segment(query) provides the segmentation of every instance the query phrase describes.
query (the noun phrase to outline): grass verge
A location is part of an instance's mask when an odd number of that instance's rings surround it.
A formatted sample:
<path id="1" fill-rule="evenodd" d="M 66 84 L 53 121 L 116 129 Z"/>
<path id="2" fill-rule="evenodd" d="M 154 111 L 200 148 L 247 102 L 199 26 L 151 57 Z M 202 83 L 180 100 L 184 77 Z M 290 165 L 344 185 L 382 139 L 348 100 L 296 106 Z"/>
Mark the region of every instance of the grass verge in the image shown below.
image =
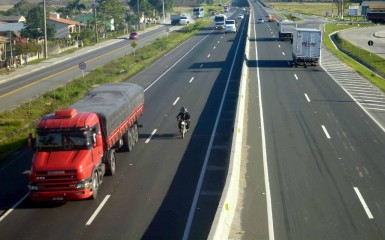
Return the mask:
<path id="1" fill-rule="evenodd" d="M 349 53 L 351 57 L 336 49 L 334 45 L 329 36 L 331 34 L 336 32 L 353 28 L 375 26 L 371 24 L 362 25 L 364 24 L 349 24 L 343 25 L 339 24 L 326 24 L 323 39 L 323 44 L 326 48 L 343 61 L 350 67 L 356 71 L 362 76 L 367 79 L 375 85 L 385 92 L 385 83 L 384 79 L 376 74 L 371 70 L 359 63 L 352 58 L 358 59 L 367 65 L 371 67 L 384 74 L 385 74 L 385 68 L 381 67 L 385 64 L 385 59 L 380 57 L 352 44 L 352 43 L 339 37 L 337 33 L 335 36 L 337 42 L 343 50 Z"/>

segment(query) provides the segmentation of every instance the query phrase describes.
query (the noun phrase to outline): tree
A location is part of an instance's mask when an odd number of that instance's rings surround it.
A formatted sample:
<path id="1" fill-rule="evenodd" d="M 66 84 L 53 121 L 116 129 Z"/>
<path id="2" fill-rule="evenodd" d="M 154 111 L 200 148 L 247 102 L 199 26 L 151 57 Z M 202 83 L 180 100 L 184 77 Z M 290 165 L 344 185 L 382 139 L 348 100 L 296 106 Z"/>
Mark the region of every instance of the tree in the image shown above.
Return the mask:
<path id="1" fill-rule="evenodd" d="M 30 10 L 26 18 L 25 28 L 21 30 L 21 36 L 27 38 L 39 39 L 44 38 L 44 9 L 40 6 L 36 6 Z M 48 25 L 47 23 L 47 37 L 49 38 L 54 36 L 56 31 L 54 27 L 55 26 Z"/>
<path id="2" fill-rule="evenodd" d="M 23 16 L 27 15 L 30 10 L 31 9 L 35 6 L 34 5 L 25 1 L 26 0 L 21 0 L 21 1 L 17 3 L 11 8 L 7 10 L 4 14 L 4 15 L 9 16 Z"/>
<path id="3" fill-rule="evenodd" d="M 72 17 L 77 15 L 81 13 L 82 10 L 86 10 L 86 8 L 87 8 L 85 4 L 81 3 L 81 0 L 72 0 L 68 2 L 68 3 L 64 8 L 60 9 L 60 11 L 63 15 L 67 17 L 67 16 Z"/>
<path id="4" fill-rule="evenodd" d="M 119 0 L 97 0 L 98 4 L 97 9 L 98 14 L 98 18 L 101 18 L 104 22 L 110 19 L 114 19 L 116 25 L 118 25 L 122 23 L 120 22 L 124 22 L 124 16 L 125 10 Z"/>
<path id="5" fill-rule="evenodd" d="M 40 52 L 42 49 L 42 47 L 38 44 L 35 42 L 30 42 L 28 43 L 20 43 L 15 45 L 15 50 L 19 53 L 17 54 L 23 55 L 32 52 Z"/>

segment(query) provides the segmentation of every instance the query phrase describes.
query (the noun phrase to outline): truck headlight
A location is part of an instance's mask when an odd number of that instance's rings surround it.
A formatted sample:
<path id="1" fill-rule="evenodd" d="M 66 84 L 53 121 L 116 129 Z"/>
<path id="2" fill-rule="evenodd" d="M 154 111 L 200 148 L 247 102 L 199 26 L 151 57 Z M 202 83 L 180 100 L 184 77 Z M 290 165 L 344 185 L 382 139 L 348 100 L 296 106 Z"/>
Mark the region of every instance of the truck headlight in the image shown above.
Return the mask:
<path id="1" fill-rule="evenodd" d="M 88 182 L 78 182 L 76 185 L 76 189 L 86 189 L 90 188 L 90 183 Z"/>

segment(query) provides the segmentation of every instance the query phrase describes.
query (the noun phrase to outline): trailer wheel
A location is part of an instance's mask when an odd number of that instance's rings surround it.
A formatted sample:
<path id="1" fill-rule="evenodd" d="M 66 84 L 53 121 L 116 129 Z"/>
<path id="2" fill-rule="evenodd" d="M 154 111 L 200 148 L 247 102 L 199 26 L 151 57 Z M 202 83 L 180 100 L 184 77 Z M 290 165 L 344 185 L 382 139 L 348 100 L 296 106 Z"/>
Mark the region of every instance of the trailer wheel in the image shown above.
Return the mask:
<path id="1" fill-rule="evenodd" d="M 134 127 L 135 124 L 131 126 L 130 129 L 131 134 L 132 148 L 135 146 L 136 140 L 136 135 Z"/>
<path id="2" fill-rule="evenodd" d="M 134 139 L 134 143 L 138 142 L 139 134 L 137 124 L 135 124 L 133 125 Z"/>
<path id="3" fill-rule="evenodd" d="M 99 181 L 98 172 L 96 171 L 94 171 L 92 175 L 92 199 L 96 199 L 97 197 L 99 185 Z"/>
<path id="4" fill-rule="evenodd" d="M 123 134 L 122 139 L 123 137 L 123 150 L 127 152 L 130 152 L 132 149 L 133 143 L 132 143 L 133 141 L 131 128 L 130 128 Z"/>
<path id="5" fill-rule="evenodd" d="M 108 153 L 108 157 L 106 167 L 106 175 L 113 176 L 115 174 L 116 168 L 116 161 L 115 150 L 111 149 Z"/>

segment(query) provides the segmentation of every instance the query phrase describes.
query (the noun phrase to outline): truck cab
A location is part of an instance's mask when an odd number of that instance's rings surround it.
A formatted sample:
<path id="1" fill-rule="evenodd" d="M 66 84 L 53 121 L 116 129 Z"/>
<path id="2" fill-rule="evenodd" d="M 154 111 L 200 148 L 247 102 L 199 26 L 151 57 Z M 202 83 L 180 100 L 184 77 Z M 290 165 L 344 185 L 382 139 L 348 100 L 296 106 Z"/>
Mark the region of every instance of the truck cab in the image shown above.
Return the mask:
<path id="1" fill-rule="evenodd" d="M 224 30 L 225 26 L 225 22 L 227 18 L 226 15 L 222 14 L 221 14 L 214 16 L 214 28 L 218 30 Z"/>
<path id="2" fill-rule="evenodd" d="M 30 196 L 32 200 L 40 201 L 53 200 L 59 201 L 88 198 L 92 196 L 96 197 L 98 186 L 104 173 L 104 167 L 102 166 L 103 148 L 101 137 L 99 120 L 96 114 L 92 113 L 79 113 L 74 109 L 57 110 L 54 114 L 47 115 L 42 118 L 39 123 L 36 130 L 36 139 L 35 154 L 32 161 L 32 170 L 29 176 L 30 184 L 29 183 Z"/>
<path id="3" fill-rule="evenodd" d="M 84 98 L 65 109 L 59 109 L 54 113 L 43 116 L 39 121 L 36 128 L 36 138 L 32 138 L 32 132 L 29 136 L 28 141 L 31 148 L 35 150 L 29 177 L 29 193 L 31 201 L 69 201 L 97 197 L 99 186 L 102 182 L 104 175 L 115 175 L 116 160 L 115 151 L 120 150 L 130 152 L 138 139 L 138 118 L 142 115 L 144 106 L 144 89 L 138 85 L 130 83 L 108 83 L 97 87 L 88 91 Z"/>

